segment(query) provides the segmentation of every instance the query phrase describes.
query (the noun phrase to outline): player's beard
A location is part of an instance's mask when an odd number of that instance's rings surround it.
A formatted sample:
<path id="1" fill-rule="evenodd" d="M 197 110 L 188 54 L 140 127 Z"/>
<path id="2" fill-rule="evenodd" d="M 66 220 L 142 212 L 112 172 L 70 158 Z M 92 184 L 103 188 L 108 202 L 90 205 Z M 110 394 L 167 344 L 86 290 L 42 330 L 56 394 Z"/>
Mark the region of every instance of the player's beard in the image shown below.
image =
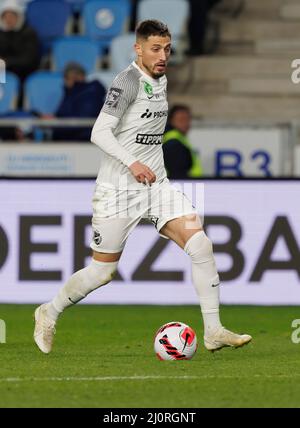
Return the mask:
<path id="1" fill-rule="evenodd" d="M 163 73 L 158 73 L 154 75 L 154 79 L 158 79 L 166 74 L 164 73 L 166 72 L 161 72 Z"/>
<path id="2" fill-rule="evenodd" d="M 163 76 L 165 75 L 165 71 L 160 73 L 155 73 L 154 71 L 154 67 L 157 65 L 154 65 L 152 69 L 150 67 L 143 63 L 143 66 L 147 69 L 150 74 L 152 78 L 157 79 L 158 79 Z"/>

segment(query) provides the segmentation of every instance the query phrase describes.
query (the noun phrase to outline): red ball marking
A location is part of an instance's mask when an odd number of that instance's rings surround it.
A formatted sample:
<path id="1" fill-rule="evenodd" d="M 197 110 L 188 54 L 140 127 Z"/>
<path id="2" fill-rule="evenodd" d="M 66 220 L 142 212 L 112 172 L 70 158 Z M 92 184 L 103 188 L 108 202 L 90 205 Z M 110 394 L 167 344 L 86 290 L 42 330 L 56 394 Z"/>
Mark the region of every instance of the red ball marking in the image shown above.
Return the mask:
<path id="1" fill-rule="evenodd" d="M 188 345 L 191 345 L 194 340 L 195 336 L 195 333 L 192 328 L 188 327 L 186 327 L 182 333 L 181 336 L 184 341 L 187 342 Z"/>

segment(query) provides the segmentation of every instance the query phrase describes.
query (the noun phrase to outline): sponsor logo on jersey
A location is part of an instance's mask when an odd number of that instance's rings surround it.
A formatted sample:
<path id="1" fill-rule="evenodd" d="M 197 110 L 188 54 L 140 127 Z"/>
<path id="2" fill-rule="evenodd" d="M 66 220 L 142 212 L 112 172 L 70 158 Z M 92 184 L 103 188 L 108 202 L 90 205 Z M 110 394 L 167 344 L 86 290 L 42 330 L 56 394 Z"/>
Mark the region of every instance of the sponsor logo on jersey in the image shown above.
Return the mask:
<path id="1" fill-rule="evenodd" d="M 162 144 L 163 134 L 137 134 L 136 139 L 136 143 L 140 144 L 151 145 L 157 145 Z"/>
<path id="2" fill-rule="evenodd" d="M 144 112 L 141 116 L 141 118 L 145 118 L 148 119 L 152 117 L 152 115 L 154 119 L 168 116 L 168 110 L 154 112 L 150 112 L 149 109 L 146 109 L 145 114 Z"/>
<path id="3" fill-rule="evenodd" d="M 118 105 L 120 97 L 123 92 L 123 90 L 118 88 L 111 87 L 109 90 L 109 91 L 106 98 L 105 105 L 111 108 L 115 108 L 116 109 Z"/>
<path id="4" fill-rule="evenodd" d="M 151 117 L 152 116 L 152 112 L 149 111 L 149 109 L 146 109 L 145 113 L 144 113 L 139 117 L 143 118 L 147 118 L 147 119 Z"/>
<path id="5" fill-rule="evenodd" d="M 153 117 L 156 118 L 167 117 L 168 115 L 168 110 L 163 110 L 165 111 L 161 111 L 155 112 L 153 113 Z"/>

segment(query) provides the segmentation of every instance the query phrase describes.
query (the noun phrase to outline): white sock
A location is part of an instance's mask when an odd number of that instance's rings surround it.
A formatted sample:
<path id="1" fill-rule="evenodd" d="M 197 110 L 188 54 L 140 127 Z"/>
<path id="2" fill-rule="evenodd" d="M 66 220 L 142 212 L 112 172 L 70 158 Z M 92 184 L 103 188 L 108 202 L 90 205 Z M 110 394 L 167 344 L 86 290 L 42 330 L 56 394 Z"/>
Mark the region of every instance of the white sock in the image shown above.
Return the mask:
<path id="1" fill-rule="evenodd" d="M 215 261 L 213 256 L 212 243 L 206 235 L 204 231 L 199 231 L 194 234 L 187 242 L 184 248 L 184 251 L 191 256 L 192 264 L 192 277 L 195 288 L 199 297 L 204 326 L 204 335 L 207 336 L 211 334 L 221 327 L 219 315 L 219 278 L 216 267 Z"/>
<path id="2" fill-rule="evenodd" d="M 56 321 L 65 308 L 75 304 L 87 296 L 92 291 L 106 284 L 111 281 L 117 269 L 118 262 L 103 262 L 92 259 L 91 263 L 86 267 L 74 273 L 63 287 L 59 291 L 52 301 L 47 304 L 47 313 L 50 318 Z"/>

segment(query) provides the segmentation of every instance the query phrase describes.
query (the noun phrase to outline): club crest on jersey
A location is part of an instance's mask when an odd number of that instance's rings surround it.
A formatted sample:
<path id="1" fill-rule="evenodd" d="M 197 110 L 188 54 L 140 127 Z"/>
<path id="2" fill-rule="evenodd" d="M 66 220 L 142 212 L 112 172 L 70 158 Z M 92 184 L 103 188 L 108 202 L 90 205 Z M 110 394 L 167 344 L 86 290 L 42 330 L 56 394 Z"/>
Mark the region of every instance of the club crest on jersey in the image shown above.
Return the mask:
<path id="1" fill-rule="evenodd" d="M 155 227 L 157 227 L 158 222 L 159 218 L 157 216 L 154 216 L 150 217 L 150 220 Z"/>
<path id="2" fill-rule="evenodd" d="M 93 239 L 96 245 L 100 245 L 102 241 L 102 238 L 99 232 L 98 231 L 94 231 L 94 234 Z"/>
<path id="3" fill-rule="evenodd" d="M 144 82 L 144 88 L 145 92 L 148 96 L 148 98 L 151 97 L 153 97 L 153 89 L 151 85 L 152 84 L 147 83 L 149 82 Z"/>
<path id="4" fill-rule="evenodd" d="M 116 88 L 111 87 L 108 93 L 106 98 L 105 105 L 112 108 L 117 108 L 119 101 L 121 95 L 123 91 L 122 89 Z"/>

